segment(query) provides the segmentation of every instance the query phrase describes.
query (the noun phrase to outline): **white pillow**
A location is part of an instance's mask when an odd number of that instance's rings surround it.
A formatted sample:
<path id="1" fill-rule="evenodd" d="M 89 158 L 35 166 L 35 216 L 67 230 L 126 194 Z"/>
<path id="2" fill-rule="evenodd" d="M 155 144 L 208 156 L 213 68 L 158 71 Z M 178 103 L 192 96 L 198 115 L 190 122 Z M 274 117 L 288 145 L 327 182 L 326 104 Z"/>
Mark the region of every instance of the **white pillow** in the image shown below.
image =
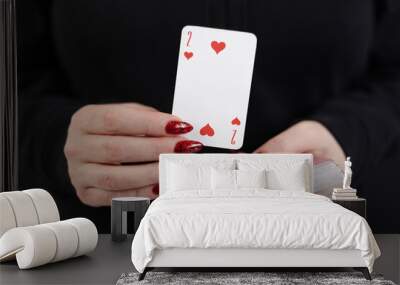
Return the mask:
<path id="1" fill-rule="evenodd" d="M 259 160 L 241 159 L 237 161 L 239 171 L 240 170 L 261 170 L 265 169 L 267 172 L 267 189 L 279 190 L 302 191 L 306 191 L 310 182 L 307 179 L 307 174 L 309 170 L 305 161 L 301 160 L 275 160 L 277 161 L 269 160 L 270 161 Z"/>
<path id="2" fill-rule="evenodd" d="M 267 188 L 267 172 L 264 168 L 263 170 L 236 170 L 236 175 L 237 187 L 240 188 Z"/>
<path id="3" fill-rule="evenodd" d="M 231 190 L 235 190 L 241 188 L 267 188 L 267 183 L 266 170 L 253 170 L 249 171 L 241 170 L 217 169 L 213 168 L 211 170 L 211 188 L 214 190 L 222 189 Z"/>
<path id="4" fill-rule="evenodd" d="M 214 190 L 220 189 L 224 189 L 235 190 L 236 188 L 236 170 L 224 169 L 220 169 L 212 168 L 211 171 L 211 188 Z"/>
<path id="5" fill-rule="evenodd" d="M 282 171 L 272 170 L 268 171 L 267 174 L 268 188 L 274 190 L 304 191 L 305 192 L 307 188 L 307 184 L 305 178 L 304 170 L 300 167 L 295 169 L 288 169 L 283 172 Z"/>
<path id="6" fill-rule="evenodd" d="M 222 169 L 235 169 L 236 161 L 232 159 L 230 160 L 209 160 L 205 159 L 191 160 L 187 158 L 179 160 L 169 161 L 166 166 L 166 185 L 167 191 L 176 191 L 191 190 L 195 189 L 200 190 L 211 190 L 211 168 Z"/>
<path id="7" fill-rule="evenodd" d="M 210 175 L 211 167 L 201 166 L 191 166 L 189 167 L 181 164 L 170 163 L 168 167 L 168 189 L 171 191 L 181 191 L 197 189 L 211 189 L 210 179 Z"/>

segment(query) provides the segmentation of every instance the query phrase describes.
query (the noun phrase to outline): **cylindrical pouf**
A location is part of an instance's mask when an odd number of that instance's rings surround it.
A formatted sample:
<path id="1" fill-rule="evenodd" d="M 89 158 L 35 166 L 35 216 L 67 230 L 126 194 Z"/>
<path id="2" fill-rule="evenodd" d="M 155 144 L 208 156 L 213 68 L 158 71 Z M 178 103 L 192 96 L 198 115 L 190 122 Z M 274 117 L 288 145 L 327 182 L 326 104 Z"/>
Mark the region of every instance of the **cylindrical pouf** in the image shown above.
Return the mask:
<path id="1" fill-rule="evenodd" d="M 78 243 L 79 239 L 78 234 L 74 227 L 70 223 L 63 221 L 58 222 L 43 224 L 42 226 L 48 228 L 52 230 L 56 236 L 57 246 L 56 254 L 51 262 L 55 262 L 73 257 L 78 249 Z"/>
<path id="2" fill-rule="evenodd" d="M 74 226 L 78 234 L 78 248 L 74 256 L 74 257 L 82 255 L 87 253 L 95 249 L 97 245 L 98 239 L 98 234 L 97 229 L 93 222 L 87 219 L 83 218 L 74 218 L 72 219 L 66 220 L 63 222 L 69 223 Z"/>
<path id="3" fill-rule="evenodd" d="M 39 223 L 38 216 L 36 209 L 32 200 L 29 195 L 21 191 L 11 191 L 9 192 L 2 192 L 0 195 L 8 199 L 13 210 L 15 217 L 17 227 L 22 227 L 35 225 Z"/>
<path id="4" fill-rule="evenodd" d="M 85 254 L 95 249 L 98 239 L 97 230 L 94 224 L 90 220 L 83 218 L 77 218 L 68 220 L 26 227 L 19 227 L 8 230 L 0 239 L 0 261 L 4 261 L 16 258 L 20 269 L 26 269 L 42 265 L 48 263 L 55 262 Z"/>
<path id="5" fill-rule="evenodd" d="M 55 222 L 60 220 L 59 212 L 56 204 L 53 198 L 50 193 L 42 189 L 30 189 L 28 190 L 24 190 L 23 192 L 29 195 L 33 202 L 36 209 L 37 215 L 38 215 L 39 223 L 40 224 Z"/>
<path id="6" fill-rule="evenodd" d="M 4 233 L 10 229 L 14 228 L 17 226 L 13 210 L 8 199 L 4 197 L 0 194 L 0 238 Z"/>
<path id="7" fill-rule="evenodd" d="M 56 254 L 57 243 L 55 233 L 50 229 L 37 224 L 36 226 L 22 227 L 15 228 L 8 231 L 4 234 L 0 240 L 0 260 L 5 259 L 11 255 L 17 254 L 16 255 L 17 262 L 20 269 L 26 269 L 39 266 L 51 262 Z"/>

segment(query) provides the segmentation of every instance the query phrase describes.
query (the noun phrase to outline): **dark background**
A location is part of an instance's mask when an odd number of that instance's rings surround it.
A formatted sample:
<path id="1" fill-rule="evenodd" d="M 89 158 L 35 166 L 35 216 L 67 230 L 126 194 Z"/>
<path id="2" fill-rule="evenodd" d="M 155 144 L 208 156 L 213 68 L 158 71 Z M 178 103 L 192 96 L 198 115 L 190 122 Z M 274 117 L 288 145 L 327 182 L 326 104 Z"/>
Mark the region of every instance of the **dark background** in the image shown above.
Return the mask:
<path id="1" fill-rule="evenodd" d="M 89 208 L 79 202 L 69 181 L 63 149 L 70 117 L 80 107 L 90 103 L 126 102 L 131 101 L 153 106 L 164 112 L 171 112 L 180 30 L 187 24 L 250 31 L 258 36 L 258 45 L 243 152 L 250 152 L 297 121 L 304 119 L 315 119 L 327 126 L 354 162 L 354 186 L 367 201 L 368 221 L 375 233 L 400 233 L 400 195 L 398 183 L 400 158 L 400 24 L 399 1 L 383 0 L 312 0 L 298 1 L 288 0 L 274 1 L 220 0 L 164 1 L 158 0 L 136 1 L 112 1 L 20 0 L 17 4 L 18 21 L 19 107 L 20 188 L 42 187 L 49 190 L 56 198 L 62 217 L 85 216 L 94 221 L 101 231 L 109 231 L 109 208 Z"/>
<path id="2" fill-rule="evenodd" d="M 16 29 L 16 13 L 14 0 L 0 1 L 0 192 L 6 190 L 17 189 L 18 180 L 17 171 L 18 164 L 17 151 L 18 146 L 17 137 L 18 137 L 17 130 L 17 72 L 16 68 L 17 64 Z"/>

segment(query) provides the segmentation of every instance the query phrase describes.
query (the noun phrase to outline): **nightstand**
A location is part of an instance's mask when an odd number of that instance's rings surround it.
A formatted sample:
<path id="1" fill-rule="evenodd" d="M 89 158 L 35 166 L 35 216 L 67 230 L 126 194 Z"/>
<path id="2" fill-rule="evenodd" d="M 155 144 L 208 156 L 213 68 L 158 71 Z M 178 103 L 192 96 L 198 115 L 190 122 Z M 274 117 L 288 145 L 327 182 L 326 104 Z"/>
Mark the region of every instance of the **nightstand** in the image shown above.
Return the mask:
<path id="1" fill-rule="evenodd" d="M 150 203 L 150 199 L 143 197 L 118 197 L 112 199 L 111 212 L 111 231 L 112 241 L 118 241 L 118 242 L 126 240 L 127 236 L 127 212 L 134 212 L 134 234 L 139 226 L 141 220 L 144 216 Z"/>
<path id="2" fill-rule="evenodd" d="M 362 198 L 354 198 L 356 199 L 348 200 L 342 200 L 332 199 L 333 202 L 340 205 L 345 208 L 350 210 L 358 214 L 364 218 L 366 219 L 366 199 Z"/>

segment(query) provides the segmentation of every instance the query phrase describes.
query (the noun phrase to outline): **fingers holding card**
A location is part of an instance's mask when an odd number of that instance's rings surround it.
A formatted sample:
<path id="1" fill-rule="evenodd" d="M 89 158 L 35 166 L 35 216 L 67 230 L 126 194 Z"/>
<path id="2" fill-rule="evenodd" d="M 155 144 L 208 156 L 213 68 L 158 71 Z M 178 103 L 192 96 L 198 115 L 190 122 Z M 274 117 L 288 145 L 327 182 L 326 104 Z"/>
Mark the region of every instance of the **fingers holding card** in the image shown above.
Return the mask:
<path id="1" fill-rule="evenodd" d="M 208 146 L 231 149 L 239 149 L 243 144 L 251 84 L 257 40 L 253 34 L 249 33 L 194 26 L 185 26 L 182 31 L 179 55 L 173 107 L 173 114 L 191 123 L 194 127 L 193 131 L 185 136 L 190 139 L 197 140 Z"/>

